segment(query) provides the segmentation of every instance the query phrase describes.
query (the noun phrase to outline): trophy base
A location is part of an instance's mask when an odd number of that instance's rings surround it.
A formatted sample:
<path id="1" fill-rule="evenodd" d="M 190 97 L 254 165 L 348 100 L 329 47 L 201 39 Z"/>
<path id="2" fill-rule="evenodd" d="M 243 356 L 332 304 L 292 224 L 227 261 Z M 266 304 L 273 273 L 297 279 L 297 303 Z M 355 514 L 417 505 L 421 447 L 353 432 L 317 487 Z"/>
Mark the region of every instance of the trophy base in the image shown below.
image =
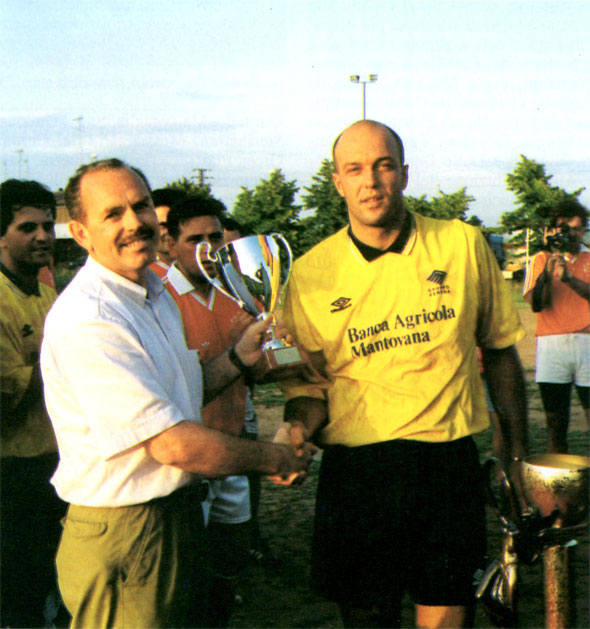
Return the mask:
<path id="1" fill-rule="evenodd" d="M 266 367 L 263 377 L 257 381 L 264 383 L 270 382 L 298 375 L 301 371 L 306 362 L 302 357 L 298 347 L 294 345 L 277 348 L 267 349 L 262 353 L 265 359 Z"/>

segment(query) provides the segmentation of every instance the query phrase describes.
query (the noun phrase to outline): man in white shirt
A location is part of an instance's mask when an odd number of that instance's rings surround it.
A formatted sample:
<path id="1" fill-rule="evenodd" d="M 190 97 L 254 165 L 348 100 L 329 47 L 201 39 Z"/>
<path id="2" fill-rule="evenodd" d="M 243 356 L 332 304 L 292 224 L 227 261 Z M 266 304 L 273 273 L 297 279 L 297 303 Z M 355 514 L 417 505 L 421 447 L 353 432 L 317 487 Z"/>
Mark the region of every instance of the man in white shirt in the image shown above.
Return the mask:
<path id="1" fill-rule="evenodd" d="M 71 216 L 70 231 L 75 240 L 89 252 L 89 260 L 58 299 L 47 318 L 41 360 L 47 406 L 58 441 L 60 463 L 52 481 L 60 497 L 70 504 L 57 557 L 58 576 L 63 598 L 72 616 L 72 627 L 201 627 L 204 608 L 204 548 L 201 503 L 207 492 L 202 478 L 249 472 L 285 475 L 308 467 L 313 448 L 307 445 L 298 452 L 286 446 L 246 441 L 200 425 L 200 407 L 258 361 L 266 322 L 252 324 L 233 348 L 202 367 L 196 352 L 187 349 L 177 307 L 149 266 L 155 259 L 159 231 L 147 181 L 141 172 L 114 158 L 80 167 L 66 187 L 65 200 Z"/>

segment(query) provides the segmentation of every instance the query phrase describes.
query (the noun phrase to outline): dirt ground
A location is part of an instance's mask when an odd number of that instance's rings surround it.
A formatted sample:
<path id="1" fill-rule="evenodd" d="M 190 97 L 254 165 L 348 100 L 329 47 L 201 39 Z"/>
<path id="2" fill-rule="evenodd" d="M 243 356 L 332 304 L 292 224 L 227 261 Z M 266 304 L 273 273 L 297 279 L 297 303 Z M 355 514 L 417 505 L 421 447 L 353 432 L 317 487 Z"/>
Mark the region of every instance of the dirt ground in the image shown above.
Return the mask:
<path id="1" fill-rule="evenodd" d="M 342 627 L 336 606 L 316 596 L 308 587 L 308 572 L 315 492 L 319 463 L 314 462 L 308 479 L 302 486 L 295 488 L 276 487 L 264 478 L 259 518 L 263 536 L 278 558 L 277 562 L 252 564 L 243 576 L 239 589 L 243 602 L 236 607 L 230 626 L 234 628 L 325 628 Z M 521 305 L 520 314 L 528 335 L 517 346 L 526 373 L 532 453 L 543 452 L 545 445 L 544 419 L 540 400 L 534 382 L 534 314 Z M 541 560 L 537 560 L 534 564 L 519 566 L 519 581 L 518 626 L 536 629 L 545 626 L 543 595 L 543 572 Z M 590 627 L 589 599 L 589 536 L 587 531 L 577 537 L 578 544 L 570 550 L 574 599 L 574 619 L 570 627 L 585 628 Z M 258 389 L 254 402 L 259 416 L 261 438 L 270 438 L 282 418 L 282 396 L 274 387 L 269 386 Z M 578 401 L 574 399 L 569 439 L 571 453 L 588 455 L 590 440 L 587 423 Z M 488 557 L 490 562 L 499 555 L 501 544 L 501 529 L 497 516 L 490 510 L 488 514 Z M 478 606 L 474 627 L 485 628 L 494 626 L 482 607 Z M 487 432 L 476 440 L 483 460 L 489 452 L 491 435 Z M 413 627 L 412 606 L 406 600 L 402 620 L 403 627 Z"/>

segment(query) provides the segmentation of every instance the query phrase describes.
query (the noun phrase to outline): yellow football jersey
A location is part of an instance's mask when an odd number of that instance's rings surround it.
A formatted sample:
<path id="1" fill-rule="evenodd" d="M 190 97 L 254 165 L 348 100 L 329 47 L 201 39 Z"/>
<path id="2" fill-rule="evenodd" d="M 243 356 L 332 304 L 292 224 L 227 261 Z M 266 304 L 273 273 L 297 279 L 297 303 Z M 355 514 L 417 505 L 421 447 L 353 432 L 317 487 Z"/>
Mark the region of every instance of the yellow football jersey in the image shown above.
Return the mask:
<path id="1" fill-rule="evenodd" d="M 324 444 L 362 445 L 394 439 L 411 439 L 438 443 L 453 440 L 482 431 L 489 426 L 488 412 L 477 363 L 476 346 L 499 349 L 515 344 L 524 334 L 512 297 L 493 255 L 479 230 L 458 220 L 443 221 L 412 215 L 414 228 L 401 254 L 389 252 L 368 263 L 362 256 L 344 228 L 309 251 L 295 262 L 285 301 L 284 321 L 300 344 L 323 369 L 323 378 L 314 383 L 292 380 L 281 383 L 288 399 L 300 396 L 325 397 L 329 404 L 329 422 L 319 436 Z"/>
<path id="2" fill-rule="evenodd" d="M 22 399 L 29 385 L 34 364 L 38 363 L 45 316 L 57 295 L 53 289 L 43 284 L 39 284 L 40 296 L 25 294 L 1 272 L 0 274 L 0 299 L 2 304 L 0 312 L 0 384 L 4 400 L 9 400 L 10 408 L 2 408 L 3 420 L 1 446 L 2 456 L 21 456 L 28 457 L 56 451 L 56 445 L 53 430 L 42 400 L 36 400 L 31 404 L 25 404 L 24 413 L 16 413 L 15 409 Z"/>

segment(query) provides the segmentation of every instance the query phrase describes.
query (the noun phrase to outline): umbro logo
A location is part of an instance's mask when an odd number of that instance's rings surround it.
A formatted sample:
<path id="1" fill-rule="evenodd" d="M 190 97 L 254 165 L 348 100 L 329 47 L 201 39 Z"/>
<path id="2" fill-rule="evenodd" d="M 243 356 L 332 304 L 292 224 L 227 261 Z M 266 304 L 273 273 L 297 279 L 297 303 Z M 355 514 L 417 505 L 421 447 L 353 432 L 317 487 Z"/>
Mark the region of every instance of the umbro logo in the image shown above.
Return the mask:
<path id="1" fill-rule="evenodd" d="M 335 307 L 330 311 L 332 313 L 341 311 L 351 306 L 351 299 L 345 297 L 341 297 L 330 304 Z"/>
<path id="2" fill-rule="evenodd" d="M 21 332 L 23 338 L 25 338 L 33 334 L 34 334 L 34 330 L 30 324 L 25 324 L 22 329 Z"/>
<path id="3" fill-rule="evenodd" d="M 447 272 L 439 270 L 434 270 L 427 279 L 427 281 L 433 282 L 440 285 L 443 283 L 447 275 Z"/>

